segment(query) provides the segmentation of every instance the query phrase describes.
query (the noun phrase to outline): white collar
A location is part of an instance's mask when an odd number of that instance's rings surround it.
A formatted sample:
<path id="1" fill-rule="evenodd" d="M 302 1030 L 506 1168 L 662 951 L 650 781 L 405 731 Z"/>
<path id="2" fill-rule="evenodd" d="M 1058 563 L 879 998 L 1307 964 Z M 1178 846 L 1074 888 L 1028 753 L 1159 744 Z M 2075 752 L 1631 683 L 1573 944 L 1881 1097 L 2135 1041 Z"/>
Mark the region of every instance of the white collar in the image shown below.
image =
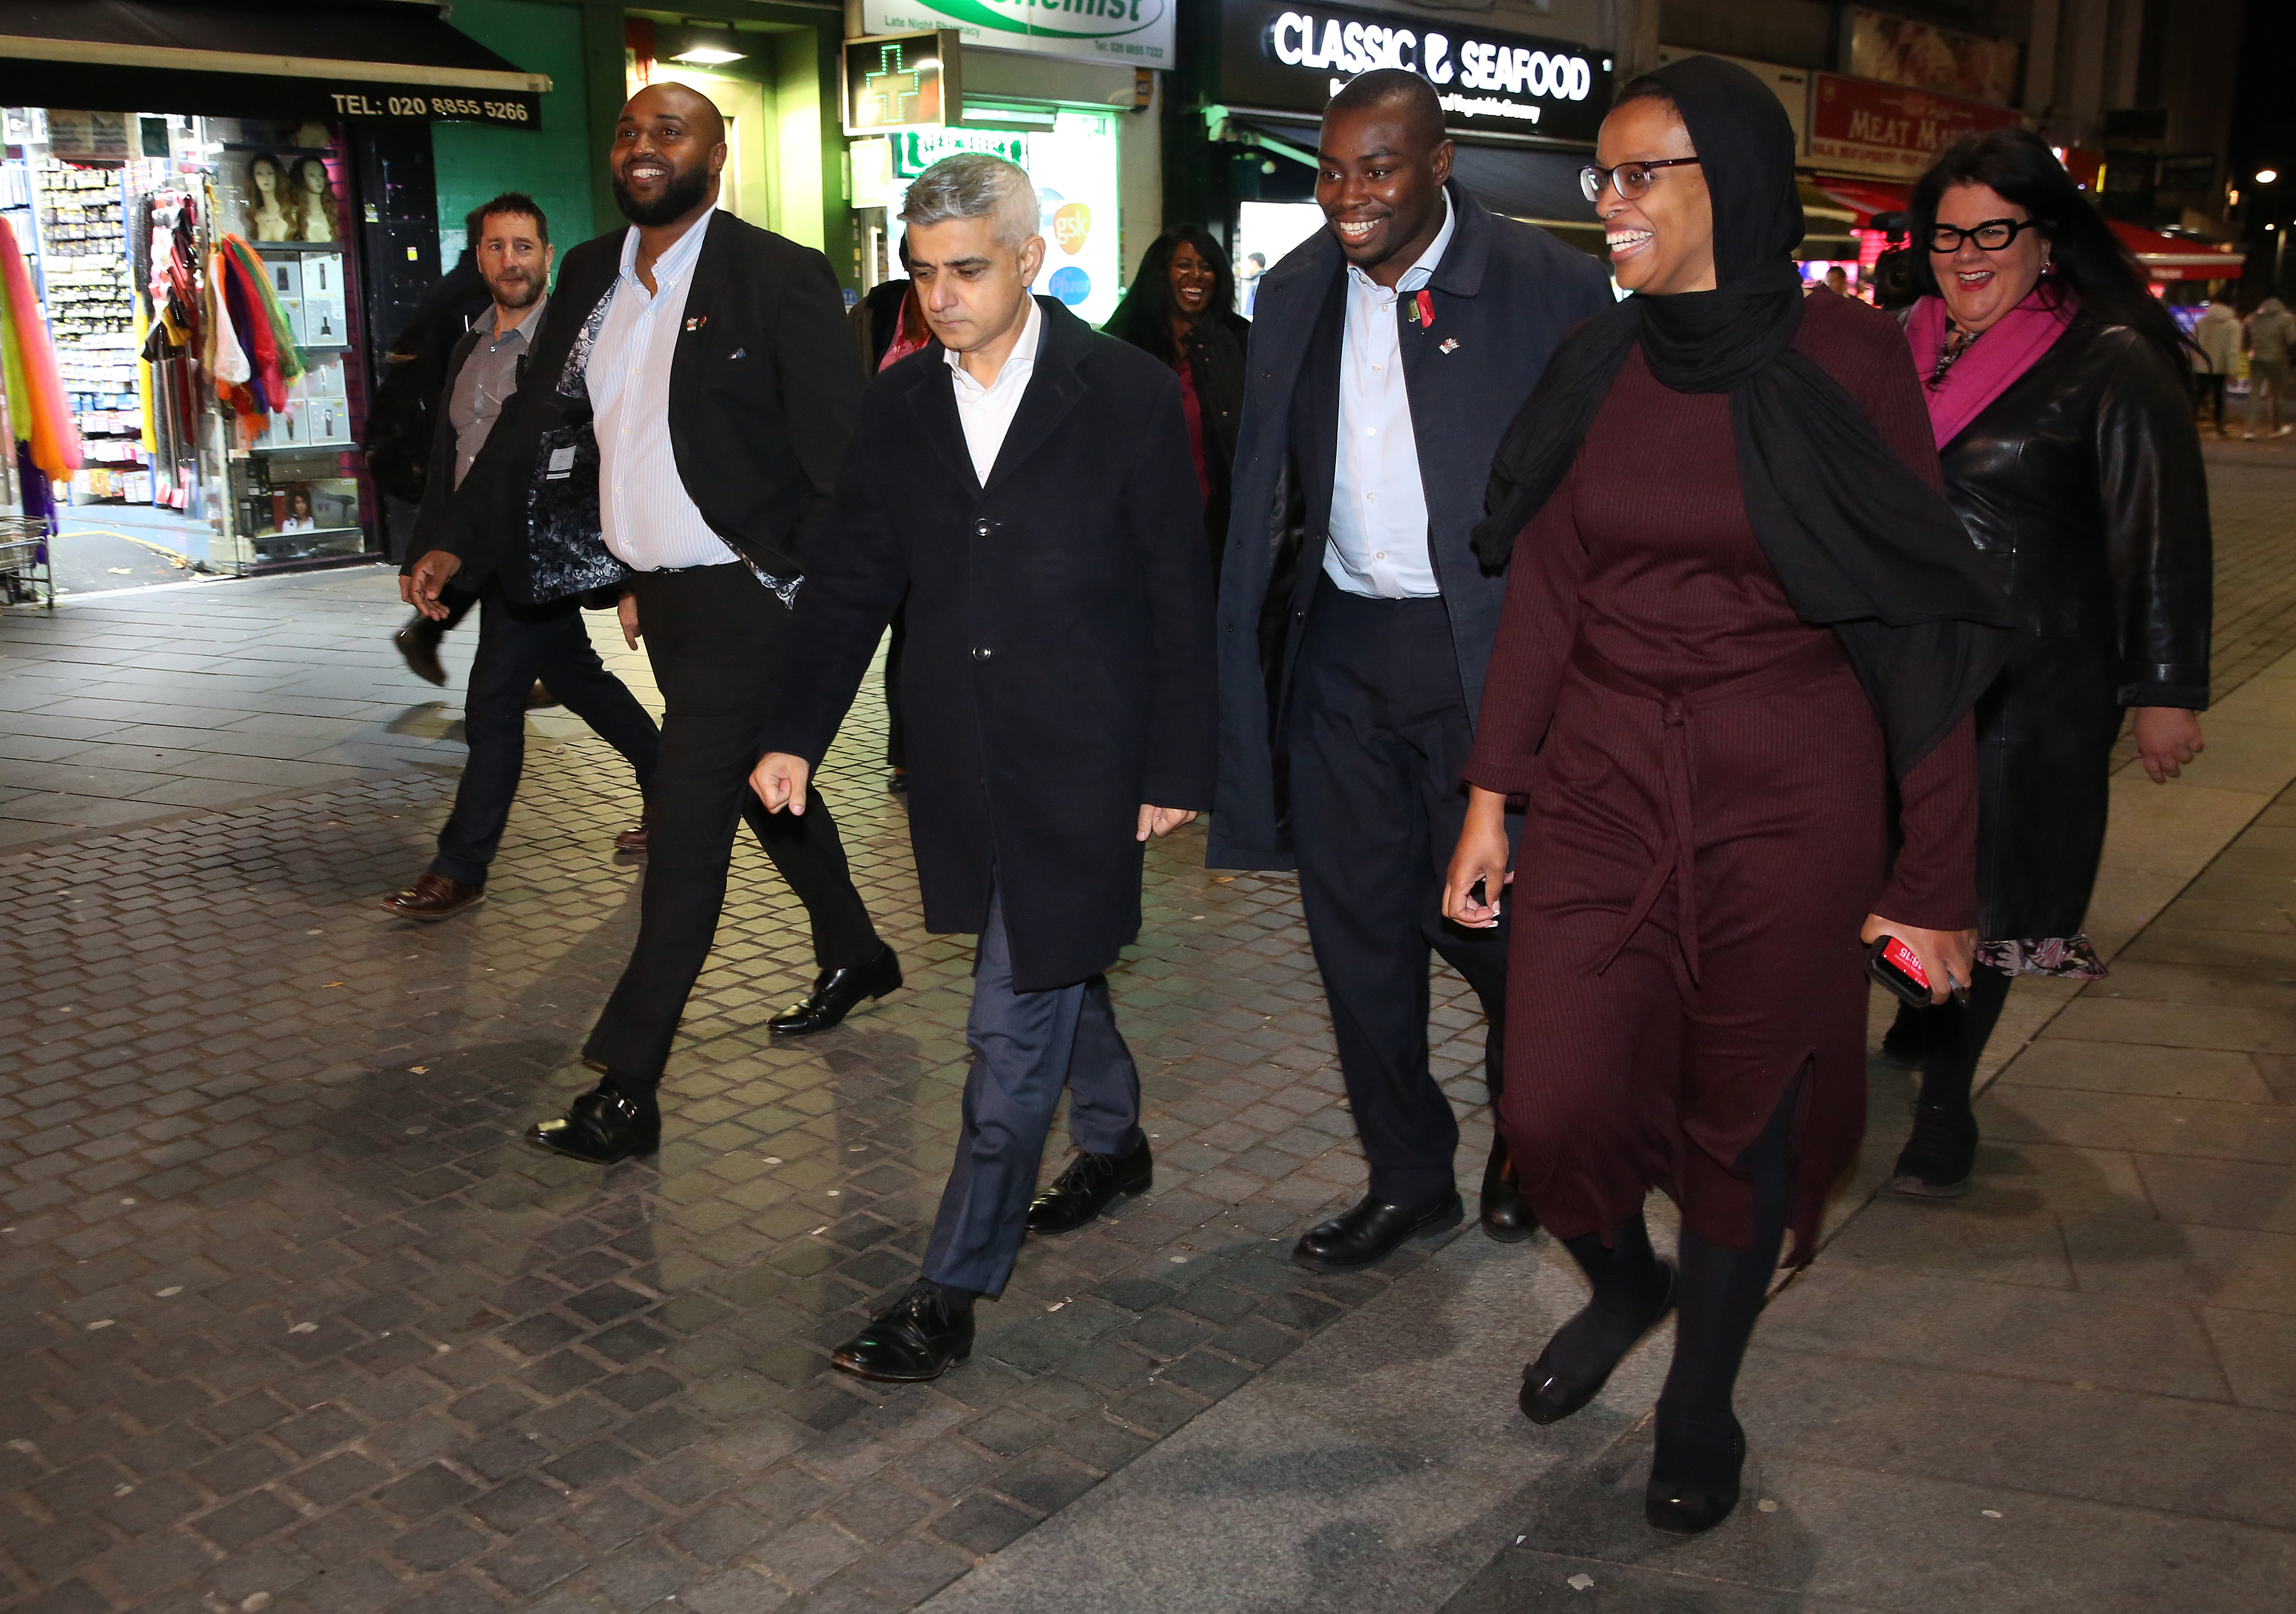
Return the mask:
<path id="1" fill-rule="evenodd" d="M 1457 217 L 1446 186 L 1443 192 L 1445 220 L 1438 233 L 1413 266 L 1399 280 L 1390 296 L 1400 297 L 1419 290 L 1428 283 L 1445 254 L 1455 234 Z M 1350 263 L 1349 272 L 1358 284 L 1385 291 L 1362 269 Z"/>
<path id="2" fill-rule="evenodd" d="M 1017 365 L 1024 373 L 1032 367 L 1040 346 L 1043 324 L 1042 309 L 1034 294 L 1029 293 L 1023 330 L 997 374 L 996 384 L 985 386 L 963 368 L 961 354 L 955 350 L 944 348 L 944 360 L 959 380 L 979 391 L 993 390 L 995 385 L 1001 385 Z"/>

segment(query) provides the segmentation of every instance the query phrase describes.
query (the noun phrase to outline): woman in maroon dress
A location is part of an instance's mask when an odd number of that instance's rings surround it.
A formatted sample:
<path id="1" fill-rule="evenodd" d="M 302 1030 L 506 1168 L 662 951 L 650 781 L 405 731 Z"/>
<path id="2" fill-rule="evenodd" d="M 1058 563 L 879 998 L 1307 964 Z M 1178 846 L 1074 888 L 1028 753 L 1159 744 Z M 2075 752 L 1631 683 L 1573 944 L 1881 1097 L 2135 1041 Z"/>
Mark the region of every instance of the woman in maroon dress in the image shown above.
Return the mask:
<path id="1" fill-rule="evenodd" d="M 1646 1518 L 1672 1532 L 1710 1528 L 1734 1506 L 1745 1445 L 1730 1404 L 1740 1360 L 1790 1228 L 1796 1262 L 1809 1259 L 1824 1194 L 1853 1156 L 1864 1126 L 1865 939 L 1892 932 L 1913 948 L 1939 995 L 1972 977 L 1976 774 L 1969 708 L 1998 664 L 2008 611 L 1943 497 L 1922 400 L 1896 323 L 1853 300 L 1803 297 L 1789 253 L 1802 233 L 1790 127 L 1772 92 L 1735 65 L 1693 57 L 1633 83 L 1606 121 L 1589 181 L 1628 300 L 1586 324 L 1557 355 L 1500 450 L 1480 553 L 1513 569 L 1467 779 L 1472 805 L 1447 883 L 1447 914 L 1467 926 L 1494 925 L 1509 857 L 1503 813 L 1510 797 L 1527 808 L 1513 896 L 1505 1128 L 1528 1200 L 1593 1282 L 1594 1297 L 1525 1372 L 1523 1411 L 1546 1423 L 1585 1405 L 1637 1339 L 1678 1306 L 1676 1355 L 1659 1407 Z M 1682 1209 L 1678 1271 L 1652 1254 L 1642 1206 L 1655 1187 Z M 1891 778 L 1901 803 L 1892 859 Z"/>

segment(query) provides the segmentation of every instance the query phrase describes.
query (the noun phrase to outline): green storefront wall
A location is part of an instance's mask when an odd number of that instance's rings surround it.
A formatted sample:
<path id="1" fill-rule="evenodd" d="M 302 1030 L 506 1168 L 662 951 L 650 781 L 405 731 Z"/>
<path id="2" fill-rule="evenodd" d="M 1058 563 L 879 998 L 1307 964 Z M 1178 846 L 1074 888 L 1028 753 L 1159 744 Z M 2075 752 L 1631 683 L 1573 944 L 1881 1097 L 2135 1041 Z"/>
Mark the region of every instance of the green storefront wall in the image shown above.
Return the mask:
<path id="1" fill-rule="evenodd" d="M 528 70 L 549 75 L 554 87 L 542 98 L 540 126 L 530 132 L 444 122 L 433 126 L 442 265 L 452 265 L 460 255 L 463 217 L 469 210 L 504 191 L 525 191 L 546 210 L 561 250 L 619 224 L 604 160 L 626 86 L 625 24 L 627 18 L 709 18 L 732 22 L 757 45 L 750 62 L 730 70 L 774 99 L 774 217 L 756 220 L 826 252 L 842 280 L 852 275 L 851 223 L 835 87 L 841 16 L 821 6 L 781 6 L 750 0 L 693 0 L 670 12 L 580 0 L 455 0 L 453 25 Z"/>

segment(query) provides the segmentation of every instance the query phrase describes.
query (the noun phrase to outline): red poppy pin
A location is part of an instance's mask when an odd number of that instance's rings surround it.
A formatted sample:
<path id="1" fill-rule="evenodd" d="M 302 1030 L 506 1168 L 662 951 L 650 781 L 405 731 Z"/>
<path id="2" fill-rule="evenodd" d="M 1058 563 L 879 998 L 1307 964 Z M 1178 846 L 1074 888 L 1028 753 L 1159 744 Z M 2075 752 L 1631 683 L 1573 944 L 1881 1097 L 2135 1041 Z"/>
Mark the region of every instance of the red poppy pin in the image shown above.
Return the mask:
<path id="1" fill-rule="evenodd" d="M 1408 312 L 1412 319 L 1423 329 L 1431 328 L 1434 320 L 1434 312 L 1430 292 L 1423 288 L 1413 294 L 1413 302 Z"/>

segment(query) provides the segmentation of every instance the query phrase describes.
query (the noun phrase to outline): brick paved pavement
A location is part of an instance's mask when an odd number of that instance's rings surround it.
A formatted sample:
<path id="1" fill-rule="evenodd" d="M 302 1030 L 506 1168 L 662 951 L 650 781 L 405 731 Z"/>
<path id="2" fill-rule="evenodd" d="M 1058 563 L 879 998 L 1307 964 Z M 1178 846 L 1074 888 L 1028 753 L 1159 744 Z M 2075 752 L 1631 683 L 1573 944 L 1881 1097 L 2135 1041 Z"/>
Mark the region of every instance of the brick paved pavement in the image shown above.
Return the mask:
<path id="1" fill-rule="evenodd" d="M 1144 938 L 1115 979 L 1160 1150 L 1159 1189 L 1106 1225 L 1030 1247 L 972 1362 L 933 1388 L 881 1393 L 823 1372 L 826 1349 L 911 1271 L 954 1134 L 969 946 L 921 935 L 898 802 L 875 791 L 876 702 L 867 695 L 829 777 L 870 901 L 911 972 L 898 999 L 804 1046 L 772 1047 L 761 1023 L 810 973 L 801 923 L 759 854 L 741 851 L 725 935 L 673 1064 L 671 1133 L 659 1162 L 599 1173 L 526 1152 L 515 1131 L 588 1080 L 572 1056 L 634 934 L 636 872 L 607 851 L 630 806 L 609 753 L 562 717 L 537 717 L 527 783 L 487 905 L 444 928 L 400 927 L 372 905 L 424 864 L 461 755 L 453 703 L 406 676 L 381 638 L 399 617 L 386 578 L 365 573 L 161 592 L 0 621 L 0 840 L 12 921 L 0 969 L 0 1595 L 40 1611 L 612 1610 L 910 1609 L 1427 1261 L 1421 1251 L 1367 1277 L 1313 1279 L 1281 1259 L 1290 1233 L 1360 1180 L 1289 881 L 1208 876 L 1193 832 L 1153 850 Z M 2296 639 L 2280 460 L 2212 450 L 2224 569 L 2219 683 L 2238 683 Z M 1474 1019 L 1439 976 L 1439 1057 L 1477 1159 L 1488 1135 L 1466 1059 Z"/>
<path id="2" fill-rule="evenodd" d="M 922 935 L 898 802 L 874 790 L 879 704 L 870 696 L 829 774 L 867 898 L 904 958 L 911 985 L 882 1009 L 800 1047 L 773 1047 L 761 1023 L 811 972 L 802 922 L 759 854 L 741 852 L 724 937 L 672 1066 L 669 1135 L 658 1163 L 601 1172 L 529 1152 L 515 1131 L 589 1079 L 572 1056 L 631 942 L 638 874 L 607 851 L 628 809 L 609 752 L 586 736 L 535 754 L 485 907 L 435 930 L 391 922 L 373 904 L 422 865 L 452 781 L 412 772 L 42 847 L 0 860 L 13 900 L 0 1032 L 17 1075 L 0 1101 L 0 1273 L 8 1386 L 0 1395 L 0 1553 L 27 1610 L 639 1608 L 671 1595 L 698 1610 L 907 1609 L 1417 1264 L 1361 1278 L 1313 1278 L 1282 1259 L 1290 1234 L 1360 1182 L 1288 881 L 1207 875 L 1196 834 L 1156 848 L 1144 937 L 1114 981 L 1144 1072 L 1160 1186 L 1108 1225 L 1029 1248 L 972 1363 L 933 1388 L 880 1393 L 824 1372 L 826 1350 L 911 1274 L 948 1156 L 963 1072 L 969 943 Z M 59 619 L 74 655 L 101 654 L 105 633 L 226 604 L 303 621 L 329 667 L 374 660 L 372 635 L 395 619 L 385 579 L 365 575 L 184 594 L 164 618 L 78 607 Z M 373 713 L 323 716 L 322 725 L 390 726 Z M 1456 1033 L 1473 1020 L 1447 1002 L 1438 1019 Z"/>

